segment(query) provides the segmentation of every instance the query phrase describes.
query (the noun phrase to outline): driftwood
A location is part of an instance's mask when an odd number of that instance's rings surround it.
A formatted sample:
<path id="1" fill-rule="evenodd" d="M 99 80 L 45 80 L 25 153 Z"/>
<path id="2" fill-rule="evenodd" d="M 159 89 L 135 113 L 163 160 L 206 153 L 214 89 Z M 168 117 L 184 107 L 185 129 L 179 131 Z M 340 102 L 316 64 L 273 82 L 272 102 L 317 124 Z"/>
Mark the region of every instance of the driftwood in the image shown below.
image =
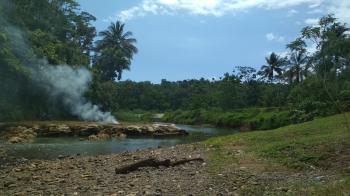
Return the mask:
<path id="1" fill-rule="evenodd" d="M 134 171 L 138 170 L 139 168 L 146 167 L 155 167 L 157 168 L 161 166 L 168 167 L 172 167 L 195 161 L 203 162 L 205 161 L 201 158 L 184 159 L 176 161 L 172 161 L 168 159 L 162 160 L 158 160 L 154 158 L 149 158 L 151 159 L 147 159 L 139 161 L 135 163 L 118 168 L 115 169 L 116 174 L 127 174 Z"/>

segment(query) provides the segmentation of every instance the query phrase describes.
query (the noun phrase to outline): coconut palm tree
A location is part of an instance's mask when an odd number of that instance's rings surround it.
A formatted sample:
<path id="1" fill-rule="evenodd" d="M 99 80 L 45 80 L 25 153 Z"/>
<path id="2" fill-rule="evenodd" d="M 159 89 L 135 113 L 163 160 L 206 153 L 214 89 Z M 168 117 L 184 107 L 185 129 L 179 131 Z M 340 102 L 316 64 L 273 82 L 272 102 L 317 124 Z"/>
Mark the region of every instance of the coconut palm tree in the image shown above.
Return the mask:
<path id="1" fill-rule="evenodd" d="M 307 64 L 309 59 L 307 55 L 304 53 L 299 51 L 293 51 L 295 52 L 291 53 L 289 61 L 290 67 L 288 71 L 290 72 L 291 80 L 291 81 L 295 81 L 297 83 L 302 82 L 307 76 L 309 71 L 308 64 Z"/>
<path id="2" fill-rule="evenodd" d="M 119 21 L 115 23 L 111 23 L 107 30 L 99 33 L 102 39 L 97 41 L 97 47 L 96 47 L 98 66 L 105 80 L 113 80 L 117 77 L 118 80 L 120 80 L 122 75 L 123 70 L 129 70 L 130 68 L 131 61 L 133 57 L 138 51 L 135 45 L 137 41 L 133 36 L 132 32 L 129 31 L 125 32 L 124 29 L 125 25 Z"/>
<path id="3" fill-rule="evenodd" d="M 301 38 L 297 38 L 296 40 L 287 45 L 287 49 L 288 47 L 290 49 L 290 53 L 288 62 L 289 66 L 285 73 L 287 78 L 288 78 L 289 83 L 293 83 L 294 82 L 298 83 L 303 81 L 305 77 L 307 77 L 309 73 L 309 68 L 310 66 L 309 61 L 310 59 L 307 54 L 306 45 L 305 41 Z"/>
<path id="4" fill-rule="evenodd" d="M 259 76 L 260 74 L 263 78 L 267 78 L 271 83 L 274 79 L 276 74 L 279 76 L 281 76 L 283 72 L 282 66 L 285 64 L 285 59 L 280 57 L 280 56 L 273 52 L 272 52 L 270 56 L 265 58 L 266 60 L 267 65 L 264 65 L 262 66 L 260 71 L 259 72 Z"/>

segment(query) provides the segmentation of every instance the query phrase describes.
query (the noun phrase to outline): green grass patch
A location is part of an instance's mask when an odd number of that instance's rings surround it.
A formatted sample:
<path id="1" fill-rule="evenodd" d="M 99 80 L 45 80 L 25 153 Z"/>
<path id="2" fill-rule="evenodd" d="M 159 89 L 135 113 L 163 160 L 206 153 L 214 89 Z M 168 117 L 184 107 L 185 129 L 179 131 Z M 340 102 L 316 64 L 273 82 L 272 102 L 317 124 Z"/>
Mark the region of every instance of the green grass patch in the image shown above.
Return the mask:
<path id="1" fill-rule="evenodd" d="M 350 132 L 346 127 L 346 118 L 350 116 L 350 112 L 345 116 L 344 114 L 325 118 L 317 119 L 310 122 L 279 128 L 275 130 L 243 133 L 230 136 L 219 137 L 210 139 L 203 143 L 207 145 L 212 145 L 220 147 L 239 142 L 244 143 L 247 151 L 274 163 L 280 164 L 295 169 L 305 169 L 313 167 L 327 167 L 332 164 L 333 161 L 337 152 L 348 151 L 350 148 Z"/>

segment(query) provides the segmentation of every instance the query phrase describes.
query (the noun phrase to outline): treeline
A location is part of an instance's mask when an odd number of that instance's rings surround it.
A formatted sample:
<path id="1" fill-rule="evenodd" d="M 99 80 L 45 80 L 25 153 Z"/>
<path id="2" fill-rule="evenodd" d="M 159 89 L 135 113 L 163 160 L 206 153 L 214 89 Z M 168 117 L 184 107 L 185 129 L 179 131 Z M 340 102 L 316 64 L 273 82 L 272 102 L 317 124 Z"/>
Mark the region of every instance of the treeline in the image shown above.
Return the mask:
<path id="1" fill-rule="evenodd" d="M 288 55 L 283 57 L 273 53 L 266 58 L 266 64 L 259 70 L 249 67 L 235 67 L 234 73 L 226 73 L 219 80 L 211 79 L 187 80 L 174 82 L 162 80 L 160 84 L 153 84 L 149 82 L 122 81 L 118 82 L 104 82 L 99 85 L 100 94 L 104 97 L 104 107 L 119 110 L 152 110 L 161 111 L 181 109 L 185 110 L 219 108 L 225 110 L 231 110 L 252 107 L 279 107 L 299 109 L 309 112 L 320 110 L 341 111 L 346 110 L 350 99 L 350 44 L 349 29 L 347 25 L 340 23 L 331 14 L 322 18 L 317 26 L 303 28 L 300 37 L 286 46 L 289 51 Z M 313 53 L 307 49 L 315 45 Z"/>
<path id="2" fill-rule="evenodd" d="M 106 111 L 131 111 L 140 110 L 160 112 L 166 112 L 178 110 L 203 111 L 223 111 L 220 113 L 247 108 L 277 108 L 289 111 L 301 121 L 310 119 L 315 116 L 332 114 L 349 110 L 350 94 L 350 41 L 348 25 L 341 23 L 331 15 L 321 18 L 318 25 L 303 28 L 300 35 L 297 39 L 286 46 L 289 52 L 287 56 L 283 56 L 273 53 L 266 58 L 266 64 L 258 70 L 251 67 L 236 67 L 234 72 L 225 74 L 218 80 L 201 79 L 171 82 L 163 79 L 159 85 L 146 82 L 120 81 L 123 71 L 129 69 L 134 55 L 137 51 L 136 42 L 131 32 L 125 30 L 125 25 L 117 21 L 111 24 L 106 31 L 98 33 L 91 23 L 96 20 L 94 16 L 86 12 L 81 11 L 78 3 L 74 0 L 1 0 L 0 6 L 0 120 L 70 119 L 74 117 L 59 99 L 52 100 L 43 89 L 30 79 L 30 71 L 28 67 L 28 61 L 34 54 L 36 58 L 47 59 L 49 67 L 65 64 L 75 67 L 85 67 L 93 73 L 93 80 L 85 97 Z M 98 34 L 100 40 L 94 41 Z M 187 112 L 186 115 L 195 113 Z"/>
<path id="3" fill-rule="evenodd" d="M 115 110 L 147 110 L 162 111 L 182 109 L 187 110 L 217 108 L 221 108 L 225 110 L 230 110 L 248 107 L 286 107 L 285 102 L 289 94 L 289 86 L 285 84 L 276 83 L 268 83 L 257 80 L 252 80 L 245 82 L 241 80 L 239 75 L 231 75 L 227 74 L 219 81 L 201 79 L 199 80 L 188 80 L 172 82 L 163 79 L 160 84 L 154 84 L 147 82 L 121 81 L 117 83 L 106 83 L 100 88 L 104 98 L 111 98 L 104 103 L 105 108 L 115 108 Z M 111 91 L 107 88 L 115 88 Z M 247 69 L 245 67 L 240 69 Z"/>
<path id="4" fill-rule="evenodd" d="M 302 29 L 300 37 L 286 46 L 288 53 L 285 57 L 272 52 L 266 59 L 266 64 L 259 70 L 249 67 L 236 67 L 235 73 L 227 73 L 218 80 L 201 79 L 172 82 L 164 80 L 159 84 L 152 84 L 148 82 L 138 82 L 127 81 L 110 84 L 101 92 L 108 92 L 105 97 L 112 98 L 105 102 L 105 107 L 117 110 L 143 110 L 170 111 L 167 116 L 167 121 L 182 122 L 192 122 L 221 124 L 218 119 L 208 119 L 204 117 L 200 119 L 200 114 L 206 115 L 206 111 L 212 111 L 218 115 L 230 111 L 245 108 L 282 108 L 289 112 L 288 122 L 302 122 L 311 119 L 316 116 L 321 116 L 344 112 L 349 110 L 350 100 L 350 44 L 349 29 L 347 25 L 339 22 L 333 15 L 328 15 L 320 19 L 318 25 L 306 27 Z M 114 88 L 110 92 L 108 88 Z"/>

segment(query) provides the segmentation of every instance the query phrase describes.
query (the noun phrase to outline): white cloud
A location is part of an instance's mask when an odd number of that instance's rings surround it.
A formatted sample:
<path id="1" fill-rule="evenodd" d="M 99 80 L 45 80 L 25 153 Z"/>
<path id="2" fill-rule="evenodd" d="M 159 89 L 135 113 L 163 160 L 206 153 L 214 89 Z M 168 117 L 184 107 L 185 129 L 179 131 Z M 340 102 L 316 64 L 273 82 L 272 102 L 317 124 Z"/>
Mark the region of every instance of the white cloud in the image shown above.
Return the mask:
<path id="1" fill-rule="evenodd" d="M 332 6 L 330 6 L 329 10 L 330 12 L 336 14 L 334 15 L 341 20 L 342 22 L 350 24 L 350 1 L 348 0 L 334 0 L 334 2 Z"/>
<path id="2" fill-rule="evenodd" d="M 313 9 L 307 12 L 309 14 L 320 14 L 326 12 L 325 10 L 318 8 L 317 9 Z"/>
<path id="3" fill-rule="evenodd" d="M 287 16 L 288 17 L 290 17 L 294 15 L 299 13 L 300 12 L 294 9 L 292 9 L 288 11 Z"/>
<path id="4" fill-rule="evenodd" d="M 350 0 L 141 0 L 141 2 L 133 7 L 122 11 L 111 17 L 105 20 L 111 21 L 120 20 L 125 21 L 149 15 L 170 15 L 182 12 L 194 15 L 210 16 L 214 16 L 218 17 L 230 14 L 235 14 L 247 11 L 253 8 L 257 8 L 269 10 L 272 9 L 280 9 L 284 8 L 289 9 L 286 16 L 291 16 L 299 13 L 299 10 L 294 9 L 296 6 L 305 5 L 308 9 L 306 13 L 311 14 L 315 14 L 319 17 L 320 14 L 324 15 L 330 13 L 332 13 L 343 22 L 350 23 Z M 311 18 L 304 21 L 306 23 L 310 25 L 316 22 Z"/>
<path id="5" fill-rule="evenodd" d="M 271 41 L 284 42 L 286 41 L 284 37 L 282 36 L 276 35 L 272 33 L 267 33 L 265 36 L 268 41 Z"/>
<path id="6" fill-rule="evenodd" d="M 305 21 L 305 24 L 313 26 L 318 24 L 319 20 L 319 18 L 307 18 L 309 19 L 305 19 L 304 23 Z"/>
<path id="7" fill-rule="evenodd" d="M 143 0 L 140 4 L 130 8 L 122 11 L 114 16 L 109 18 L 109 20 L 114 20 L 118 19 L 124 21 L 133 19 L 136 17 L 144 16 L 148 14 L 160 15 L 167 14 L 173 14 L 179 11 L 183 11 L 191 14 L 198 15 L 215 16 L 219 17 L 225 15 L 245 11 L 252 8 L 274 9 L 287 8 L 304 4 L 309 5 L 316 5 L 321 4 L 324 0 L 257 0 Z M 297 12 L 295 10 L 291 12 Z"/>

